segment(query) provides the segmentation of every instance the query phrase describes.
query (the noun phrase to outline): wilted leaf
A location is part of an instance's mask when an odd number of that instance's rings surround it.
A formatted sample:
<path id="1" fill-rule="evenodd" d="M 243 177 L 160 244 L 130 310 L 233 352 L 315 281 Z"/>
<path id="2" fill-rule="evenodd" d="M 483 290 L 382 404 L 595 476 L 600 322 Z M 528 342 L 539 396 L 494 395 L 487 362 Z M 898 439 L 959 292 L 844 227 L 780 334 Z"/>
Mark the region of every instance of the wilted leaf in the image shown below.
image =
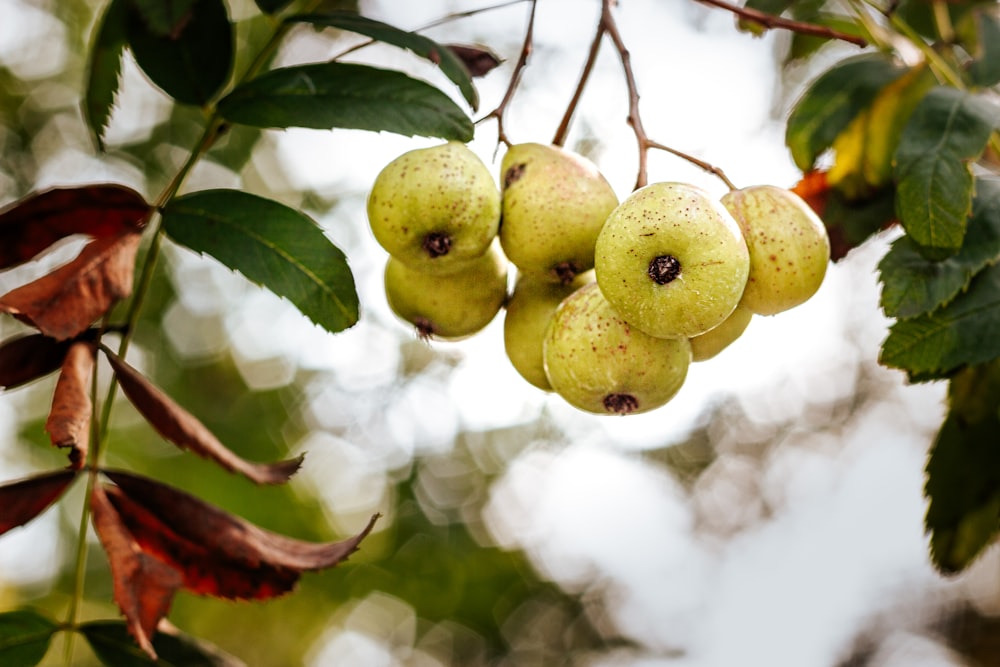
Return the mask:
<path id="1" fill-rule="evenodd" d="M 382 22 L 367 18 L 354 12 L 344 11 L 331 11 L 321 13 L 296 15 L 288 18 L 288 22 L 303 22 L 318 26 L 327 26 L 360 34 L 384 43 L 409 50 L 437 65 L 450 80 L 457 85 L 463 96 L 474 111 L 478 108 L 478 94 L 471 80 L 469 72 L 459 57 L 447 48 L 431 39 L 417 33 L 403 30 Z"/>
<path id="2" fill-rule="evenodd" d="M 954 254 L 961 247 L 972 202 L 973 180 L 970 162 L 982 154 L 993 128 L 1000 122 L 1000 108 L 980 97 L 948 87 L 940 86 L 926 93 L 903 130 L 895 157 L 895 175 L 897 182 L 897 210 L 901 223 L 928 259 L 939 260 Z"/>
<path id="3" fill-rule="evenodd" d="M 84 234 L 99 238 L 111 237 L 142 229 L 152 209 L 137 192 L 125 186 L 114 184 L 102 184 L 77 187 L 51 189 L 18 201 L 0 211 L 0 270 L 29 260 L 59 240 L 74 234 Z"/>
<path id="4" fill-rule="evenodd" d="M 311 320 L 329 331 L 336 332 L 352 326 L 358 319 L 358 300 L 352 275 L 344 255 L 309 217 L 280 203 L 235 190 L 213 190 L 198 192 L 174 199 L 162 213 L 164 230 L 173 240 L 196 251 L 210 255 L 254 282 L 289 300 Z"/>
<path id="5" fill-rule="evenodd" d="M 113 581 L 114 599 L 125 617 L 128 630 L 145 653 L 156 661 L 157 655 L 151 641 L 160 620 L 166 616 L 176 592 L 182 585 L 182 574 L 161 560 L 143 551 L 124 523 L 101 486 L 95 485 L 91 494 L 92 519 L 95 531 L 108 557 Z"/>
<path id="6" fill-rule="evenodd" d="M 153 665 L 166 665 L 178 667 L 245 667 L 245 663 L 234 656 L 225 653 L 216 647 L 171 627 L 166 622 L 161 622 L 156 635 L 152 639 L 152 644 L 159 660 L 155 662 L 144 654 L 137 653 L 134 641 L 128 632 L 126 624 L 116 621 L 92 621 L 80 625 L 79 630 L 84 636 L 99 659 L 110 667 L 149 667 Z"/>
<path id="7" fill-rule="evenodd" d="M 7 483 L 0 485 L 0 535 L 14 528 L 25 524 L 40 514 L 62 494 L 78 473 L 74 470 L 61 470 L 56 472 L 42 474 Z"/>
<path id="8" fill-rule="evenodd" d="M 13 337 L 0 343 L 0 388 L 14 388 L 44 376 L 60 368 L 70 344 L 68 341 L 59 341 L 40 334 L 32 334 Z"/>
<path id="9" fill-rule="evenodd" d="M 920 254 L 920 250 L 907 235 L 897 239 L 879 265 L 882 286 L 881 305 L 889 317 L 908 318 L 927 313 L 945 304 L 967 288 L 973 276 L 989 264 L 995 263 L 1000 254 L 1000 181 L 993 179 L 979 179 L 967 235 L 959 252 L 951 257 L 941 261 L 930 261 Z"/>
<path id="10" fill-rule="evenodd" d="M 1000 327 L 1000 265 L 992 265 L 975 276 L 966 292 L 960 294 L 949 303 L 931 313 L 896 322 L 882 346 L 880 362 L 887 366 L 902 369 L 927 379 L 944 376 L 960 366 L 978 364 L 1000 357 L 1000 336 L 996 335 Z"/>
<path id="11" fill-rule="evenodd" d="M 195 0 L 190 7 L 187 20 L 179 25 L 174 25 L 172 34 L 164 34 L 147 23 L 147 16 L 133 8 L 128 13 L 126 24 L 128 41 L 138 64 L 149 78 L 168 95 L 182 103 L 201 106 L 212 100 L 228 80 L 233 60 L 233 28 L 229 21 L 227 9 L 223 0 Z"/>
<path id="12" fill-rule="evenodd" d="M 452 44 L 446 44 L 445 47 L 459 58 L 472 78 L 483 77 L 502 63 L 502 59 L 487 47 Z"/>
<path id="13" fill-rule="evenodd" d="M 127 14 L 125 0 L 111 0 L 97 23 L 96 36 L 90 49 L 87 70 L 87 82 L 83 107 L 88 126 L 99 150 L 104 151 L 105 147 L 104 138 L 120 83 L 122 57 L 127 44 L 126 25 Z"/>
<path id="14" fill-rule="evenodd" d="M 227 598 L 246 599 L 266 599 L 289 592 L 302 572 L 331 568 L 346 559 L 373 527 L 377 514 L 359 534 L 341 542 L 317 543 L 300 541 L 265 530 L 181 491 L 147 478 L 120 471 L 105 471 L 106 475 L 118 485 L 118 489 L 108 488 L 108 494 L 123 519 L 144 550 L 165 560 L 184 573 L 184 586 L 194 592 Z"/>
<path id="15" fill-rule="evenodd" d="M 118 382 L 128 399 L 161 436 L 183 449 L 187 449 L 200 456 L 210 459 L 229 471 L 239 473 L 259 484 L 277 484 L 286 482 L 298 469 L 302 461 L 301 457 L 271 464 L 252 463 L 238 456 L 224 445 L 197 419 L 120 358 L 109 350 L 102 349 L 114 370 Z"/>
<path id="16" fill-rule="evenodd" d="M 89 243 L 75 260 L 36 280 L 20 287 L 0 297 L 0 310 L 13 314 L 36 327 L 44 334 L 61 341 L 77 336 L 108 311 L 119 300 L 129 295 L 132 288 L 135 258 L 142 236 L 136 231 L 114 236 L 98 238 Z"/>
<path id="17" fill-rule="evenodd" d="M 341 128 L 392 132 L 404 135 L 438 137 L 466 142 L 472 140 L 474 129 L 471 119 L 444 93 L 430 85 L 397 72 L 361 65 L 332 62 L 288 67 L 270 71 L 238 87 L 219 102 L 218 110 L 229 121 L 256 127 L 271 128 L 301 127 L 319 129 Z"/>
<path id="18" fill-rule="evenodd" d="M 95 346 L 89 342 L 76 342 L 68 350 L 54 391 L 52 405 L 45 427 L 54 445 L 61 448 L 71 448 L 69 458 L 74 469 L 80 469 L 85 462 L 88 448 L 92 408 L 90 397 L 90 389 L 95 358 Z"/>
<path id="19" fill-rule="evenodd" d="M 0 613 L 0 663 L 6 667 L 29 667 L 39 664 L 47 653 L 52 635 L 60 629 L 58 624 L 37 612 L 26 608 L 14 611 Z"/>
<path id="20" fill-rule="evenodd" d="M 881 53 L 859 55 L 842 60 L 813 81 L 794 106 L 788 119 L 786 129 L 786 143 L 796 164 L 804 171 L 811 169 L 819 155 L 826 150 L 860 112 L 869 106 L 880 90 L 903 74 L 905 70 Z"/>

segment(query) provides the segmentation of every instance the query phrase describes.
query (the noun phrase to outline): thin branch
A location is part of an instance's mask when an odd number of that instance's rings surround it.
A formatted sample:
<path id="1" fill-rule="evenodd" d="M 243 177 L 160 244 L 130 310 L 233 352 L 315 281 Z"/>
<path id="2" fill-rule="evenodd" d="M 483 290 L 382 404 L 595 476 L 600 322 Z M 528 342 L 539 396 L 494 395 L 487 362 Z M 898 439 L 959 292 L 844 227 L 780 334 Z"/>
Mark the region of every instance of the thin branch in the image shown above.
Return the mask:
<path id="1" fill-rule="evenodd" d="M 603 14 L 595 33 L 588 56 L 576 88 L 554 137 L 552 141 L 553 145 L 560 146 L 564 145 L 574 113 L 587 83 L 600 50 L 601 43 L 605 34 L 605 28 Z"/>
<path id="2" fill-rule="evenodd" d="M 491 118 L 495 118 L 497 122 L 498 145 L 502 143 L 509 147 L 511 143 L 505 132 L 504 123 L 506 111 L 515 93 L 524 69 L 527 64 L 533 49 L 533 37 L 537 0 L 531 0 L 531 8 L 527 28 L 519 57 L 515 65 L 506 91 L 499 105 L 493 110 L 478 120 L 476 125 Z"/>
<path id="3" fill-rule="evenodd" d="M 694 0 L 703 4 L 727 10 L 743 19 L 757 24 L 768 29 L 783 29 L 802 34 L 834 39 L 850 43 L 862 48 L 868 46 L 867 41 L 863 38 L 845 33 L 825 26 L 789 19 L 759 11 L 752 8 L 738 6 L 723 0 Z"/>

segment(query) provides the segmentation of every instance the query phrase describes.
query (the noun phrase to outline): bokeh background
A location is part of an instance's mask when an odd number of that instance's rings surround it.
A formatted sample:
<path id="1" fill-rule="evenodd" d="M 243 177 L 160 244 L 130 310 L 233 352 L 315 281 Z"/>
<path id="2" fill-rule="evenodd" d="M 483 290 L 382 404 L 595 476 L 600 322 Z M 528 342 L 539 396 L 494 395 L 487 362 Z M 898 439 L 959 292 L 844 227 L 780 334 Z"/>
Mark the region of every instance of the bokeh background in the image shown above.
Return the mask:
<path id="1" fill-rule="evenodd" d="M 364 132 L 235 128 L 191 173 L 184 190 L 237 187 L 305 209 L 349 256 L 364 310 L 358 325 L 335 336 L 314 327 L 290 305 L 210 260 L 168 243 L 129 358 L 245 457 L 264 461 L 306 451 L 304 470 L 285 488 L 257 488 L 161 441 L 124 401 L 116 407 L 107 463 L 163 479 L 274 531 L 322 541 L 355 533 L 375 511 L 385 516 L 347 565 L 304 577 L 296 594 L 265 604 L 239 604 L 180 594 L 169 619 L 256 666 L 444 667 L 454 665 L 768 667 L 999 665 L 1000 561 L 992 549 L 962 576 L 944 579 L 929 564 L 923 526 L 922 471 L 926 450 L 945 412 L 943 385 L 907 385 L 902 374 L 878 367 L 876 354 L 888 326 L 878 307 L 877 263 L 891 237 L 877 237 L 831 268 L 820 294 L 797 310 L 753 321 L 744 336 L 716 358 L 693 366 L 677 399 L 653 413 L 622 418 L 588 416 L 521 380 L 504 357 L 501 316 L 481 334 L 457 343 L 424 342 L 389 312 L 380 283 L 386 255 L 371 237 L 363 209 L 367 190 L 380 168 L 403 151 L 437 142 Z M 103 181 L 126 183 L 152 199 L 178 168 L 201 132 L 201 111 L 173 106 L 127 58 L 106 154 L 96 154 L 79 111 L 89 43 L 99 0 L 0 0 L 0 206 L 50 186 Z M 831 43 L 809 62 L 785 65 L 789 36 L 774 31 L 759 39 L 737 31 L 731 14 L 687 0 L 622 0 L 617 14 L 639 84 L 643 120 L 650 137 L 721 167 L 737 185 L 792 185 L 800 178 L 783 144 L 783 119 L 810 76 L 855 48 Z M 550 141 L 576 83 L 599 16 L 597 0 L 539 0 L 532 58 L 507 114 L 505 129 L 513 142 Z M 43 516 L 0 539 L 0 610 L 32 605 L 60 618 L 69 602 L 81 488 Z M 620 61 L 606 41 L 566 145 L 594 159 L 623 199 L 635 181 L 637 164 Z M 0 395 L 0 481 L 66 464 L 42 431 L 54 378 Z M 483 116 L 500 102 L 520 50 L 530 5 L 524 1 L 439 25 L 425 33 L 443 42 L 487 45 L 506 62 L 479 82 Z M 403 28 L 417 28 L 449 14 L 487 6 L 486 0 L 339 3 Z M 362 41 L 358 36 L 302 27 L 292 32 L 276 64 L 323 61 Z M 116 618 L 106 561 L 91 534 L 83 618 Z M 370 46 L 346 58 L 402 70 L 455 92 L 434 67 L 391 47 Z M 674 156 L 652 153 L 650 180 L 692 182 L 721 197 L 723 183 Z M 72 240 L 29 265 L 0 273 L 0 294 L 75 256 L 81 242 Z M 242 48 L 252 48 L 270 28 L 249 0 L 228 0 Z M 497 173 L 500 159 L 495 121 L 480 122 L 472 147 Z M 22 331 L 12 319 L 3 318 L 0 338 Z M 94 664 L 81 645 L 78 664 Z M 55 649 L 46 664 L 62 664 Z"/>

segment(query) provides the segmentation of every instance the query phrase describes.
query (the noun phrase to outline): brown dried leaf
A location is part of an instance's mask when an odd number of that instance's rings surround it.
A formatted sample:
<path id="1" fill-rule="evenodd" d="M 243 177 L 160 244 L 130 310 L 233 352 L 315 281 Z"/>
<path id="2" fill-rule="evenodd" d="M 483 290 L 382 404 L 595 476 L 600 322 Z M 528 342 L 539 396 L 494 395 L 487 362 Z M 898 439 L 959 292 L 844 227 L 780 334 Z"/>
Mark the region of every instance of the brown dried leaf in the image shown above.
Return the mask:
<path id="1" fill-rule="evenodd" d="M 253 463 L 241 458 L 219 441 L 207 427 L 119 357 L 108 350 L 103 349 L 126 396 L 149 423 L 166 439 L 183 449 L 188 449 L 198 455 L 214 461 L 227 470 L 242 474 L 257 484 L 277 484 L 286 482 L 301 466 L 302 457 L 270 464 Z"/>
<path id="2" fill-rule="evenodd" d="M 115 184 L 101 184 L 79 187 L 50 189 L 14 203 L 0 212 L 0 270 L 29 260 L 57 241 L 73 234 L 85 234 L 98 238 L 120 235 L 126 231 L 142 229 L 152 209 L 138 193 L 127 187 Z"/>
<path id="3" fill-rule="evenodd" d="M 70 347 L 63 363 L 61 372 L 54 391 L 52 405 L 45 427 L 54 446 L 71 449 L 69 456 L 72 468 L 81 469 L 86 459 L 92 411 L 92 404 L 89 391 L 96 353 L 94 345 L 89 342 L 76 342 Z"/>
<path id="4" fill-rule="evenodd" d="M 198 593 L 236 599 L 266 599 L 289 591 L 302 572 L 330 568 L 345 560 L 371 530 L 378 515 L 358 534 L 344 541 L 325 543 L 304 542 L 265 530 L 181 491 L 140 476 L 118 471 L 105 471 L 106 475 L 118 485 L 120 492 L 109 495 L 123 519 L 144 549 L 184 572 L 185 587 Z"/>
<path id="5" fill-rule="evenodd" d="M 166 616 L 175 594 L 181 587 L 183 580 L 181 573 L 163 561 L 143 551 L 124 523 L 101 486 L 95 484 L 91 496 L 91 504 L 93 525 L 100 541 L 108 556 L 113 580 L 114 599 L 125 617 L 128 629 L 144 652 L 156 661 L 157 657 L 151 642 L 159 621 Z"/>
<path id="6" fill-rule="evenodd" d="M 62 494 L 78 473 L 74 470 L 63 470 L 53 473 L 47 473 L 0 485 L 0 535 L 14 528 L 25 524 L 40 514 Z"/>
<path id="7" fill-rule="evenodd" d="M 466 67 L 471 77 L 483 77 L 502 63 L 501 59 L 489 49 L 484 47 L 453 44 L 444 45 L 461 60 Z"/>
<path id="8" fill-rule="evenodd" d="M 57 341 L 41 334 L 31 334 L 14 337 L 0 343 L 0 388 L 10 389 L 27 383 L 44 376 L 60 368 L 70 343 Z"/>
<path id="9" fill-rule="evenodd" d="M 48 274 L 0 297 L 0 311 L 6 311 L 33 325 L 43 333 L 58 340 L 64 340 L 78 335 L 109 310 L 119 300 L 131 293 L 136 253 L 141 240 L 140 232 L 128 232 L 121 235 L 98 238 L 88 244 L 75 260 Z"/>

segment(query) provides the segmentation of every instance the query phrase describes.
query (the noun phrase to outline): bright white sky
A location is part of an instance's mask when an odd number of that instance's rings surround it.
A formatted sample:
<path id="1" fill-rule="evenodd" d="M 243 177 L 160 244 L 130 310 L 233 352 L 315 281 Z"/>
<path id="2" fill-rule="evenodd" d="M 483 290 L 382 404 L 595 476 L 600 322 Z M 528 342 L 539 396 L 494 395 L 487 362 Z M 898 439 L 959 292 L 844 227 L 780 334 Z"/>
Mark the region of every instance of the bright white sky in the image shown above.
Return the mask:
<path id="1" fill-rule="evenodd" d="M 285 303 L 187 251 L 169 251 L 169 260 L 198 279 L 178 284 L 179 298 L 166 318 L 167 332 L 179 354 L 196 360 L 222 351 L 228 337 L 246 380 L 258 388 L 285 384 L 298 365 L 332 372 L 337 380 L 309 389 L 315 399 L 302 416 L 318 430 L 298 446 L 311 452 L 303 477 L 327 495 L 333 521 L 347 532 L 384 502 L 385 472 L 417 453 L 446 449 L 457 428 L 482 429 L 520 423 L 548 410 L 572 446 L 535 443 L 516 459 L 492 491 L 486 524 L 499 544 L 527 549 L 540 571 L 575 591 L 594 584 L 618 629 L 649 647 L 650 658 L 599 662 L 647 667 L 833 666 L 863 631 L 887 638 L 877 648 L 874 665 L 963 665 L 917 629 L 939 605 L 983 587 L 996 558 L 986 559 L 965 579 L 942 583 L 927 563 L 921 491 L 924 450 L 943 412 L 941 386 L 905 386 L 900 376 L 874 367 L 887 324 L 877 307 L 876 264 L 886 243 L 881 239 L 830 270 L 824 287 L 810 303 L 776 317 L 754 319 L 744 337 L 715 359 L 692 367 L 686 384 L 673 402 L 647 415 L 613 418 L 587 416 L 525 383 L 505 361 L 500 318 L 481 334 L 460 343 L 431 343 L 429 350 L 455 361 L 454 371 L 439 363 L 417 384 L 386 390 L 399 362 L 396 340 L 412 334 L 387 310 L 380 277 L 385 257 L 365 226 L 364 197 L 378 169 L 404 151 L 436 141 L 358 132 L 290 130 L 266 137 L 280 158 L 281 171 L 239 177 L 205 164 L 195 170 L 188 188 L 247 187 L 261 178 L 342 198 L 322 223 L 351 259 L 365 311 L 361 324 L 333 338 L 313 327 Z M 650 137 L 720 166 L 737 185 L 768 183 L 789 186 L 800 177 L 783 146 L 781 120 L 786 110 L 774 62 L 777 35 L 756 39 L 735 31 L 731 15 L 684 0 L 623 0 L 618 14 L 640 87 L 643 120 Z M 514 142 L 550 141 L 572 91 L 596 22 L 598 1 L 542 0 L 538 7 L 534 56 L 507 116 L 507 133 Z M 639 463 L 635 452 L 677 440 L 702 419 L 707 406 L 731 396 L 782 445 L 760 461 L 739 448 L 745 434 L 726 434 L 724 422 L 714 429 L 721 456 L 690 493 L 665 473 Z M 569 143 L 598 141 L 593 157 L 623 199 L 635 182 L 635 140 L 625 121 L 628 101 L 618 61 L 608 41 L 580 107 Z M 516 6 L 457 22 L 427 33 L 443 41 L 487 43 L 508 62 L 479 83 L 483 114 L 498 103 L 519 50 L 528 7 Z M 78 119 L 67 117 L 56 136 L 76 147 L 43 167 L 39 187 L 103 178 L 142 185 L 139 174 L 123 162 L 90 157 Z M 42 76 L 48 62 L 28 47 L 48 17 L 25 0 L 0 0 L 0 58 L 24 75 Z M 399 664 L 372 635 L 364 615 L 355 609 L 316 650 L 314 664 Z M 112 121 L 112 142 L 136 138 L 168 109 L 130 64 L 120 111 Z M 884 393 L 884 400 L 837 433 L 816 435 L 830 417 L 816 412 L 859 389 L 858 357 Z M 485 3 L 441 0 L 409 3 L 362 2 L 363 13 L 408 28 Z M 1 576 L 44 579 L 52 573 L 25 558 L 21 546 L 54 535 L 55 525 L 43 520 L 0 542 Z M 673 156 L 652 153 L 650 179 L 691 181 L 721 196 L 724 184 Z M 374 46 L 352 57 L 408 71 L 454 92 L 439 72 L 394 49 Z M 305 32 L 279 57 L 283 64 L 326 59 L 349 45 Z M 497 170 L 495 123 L 480 124 L 472 149 Z M 0 426 L 12 427 L 18 398 L 0 396 Z M 408 618 L 395 601 L 376 598 L 370 604 L 391 617 Z M 49 38 L 45 53 L 56 69 L 65 56 Z M 358 439 L 334 437 L 322 429 L 348 426 Z M 4 471 L 17 469 L 13 454 L 0 447 Z M 791 419 L 794 427 L 779 432 L 769 426 Z M 682 651 L 684 658 L 656 657 Z"/>

